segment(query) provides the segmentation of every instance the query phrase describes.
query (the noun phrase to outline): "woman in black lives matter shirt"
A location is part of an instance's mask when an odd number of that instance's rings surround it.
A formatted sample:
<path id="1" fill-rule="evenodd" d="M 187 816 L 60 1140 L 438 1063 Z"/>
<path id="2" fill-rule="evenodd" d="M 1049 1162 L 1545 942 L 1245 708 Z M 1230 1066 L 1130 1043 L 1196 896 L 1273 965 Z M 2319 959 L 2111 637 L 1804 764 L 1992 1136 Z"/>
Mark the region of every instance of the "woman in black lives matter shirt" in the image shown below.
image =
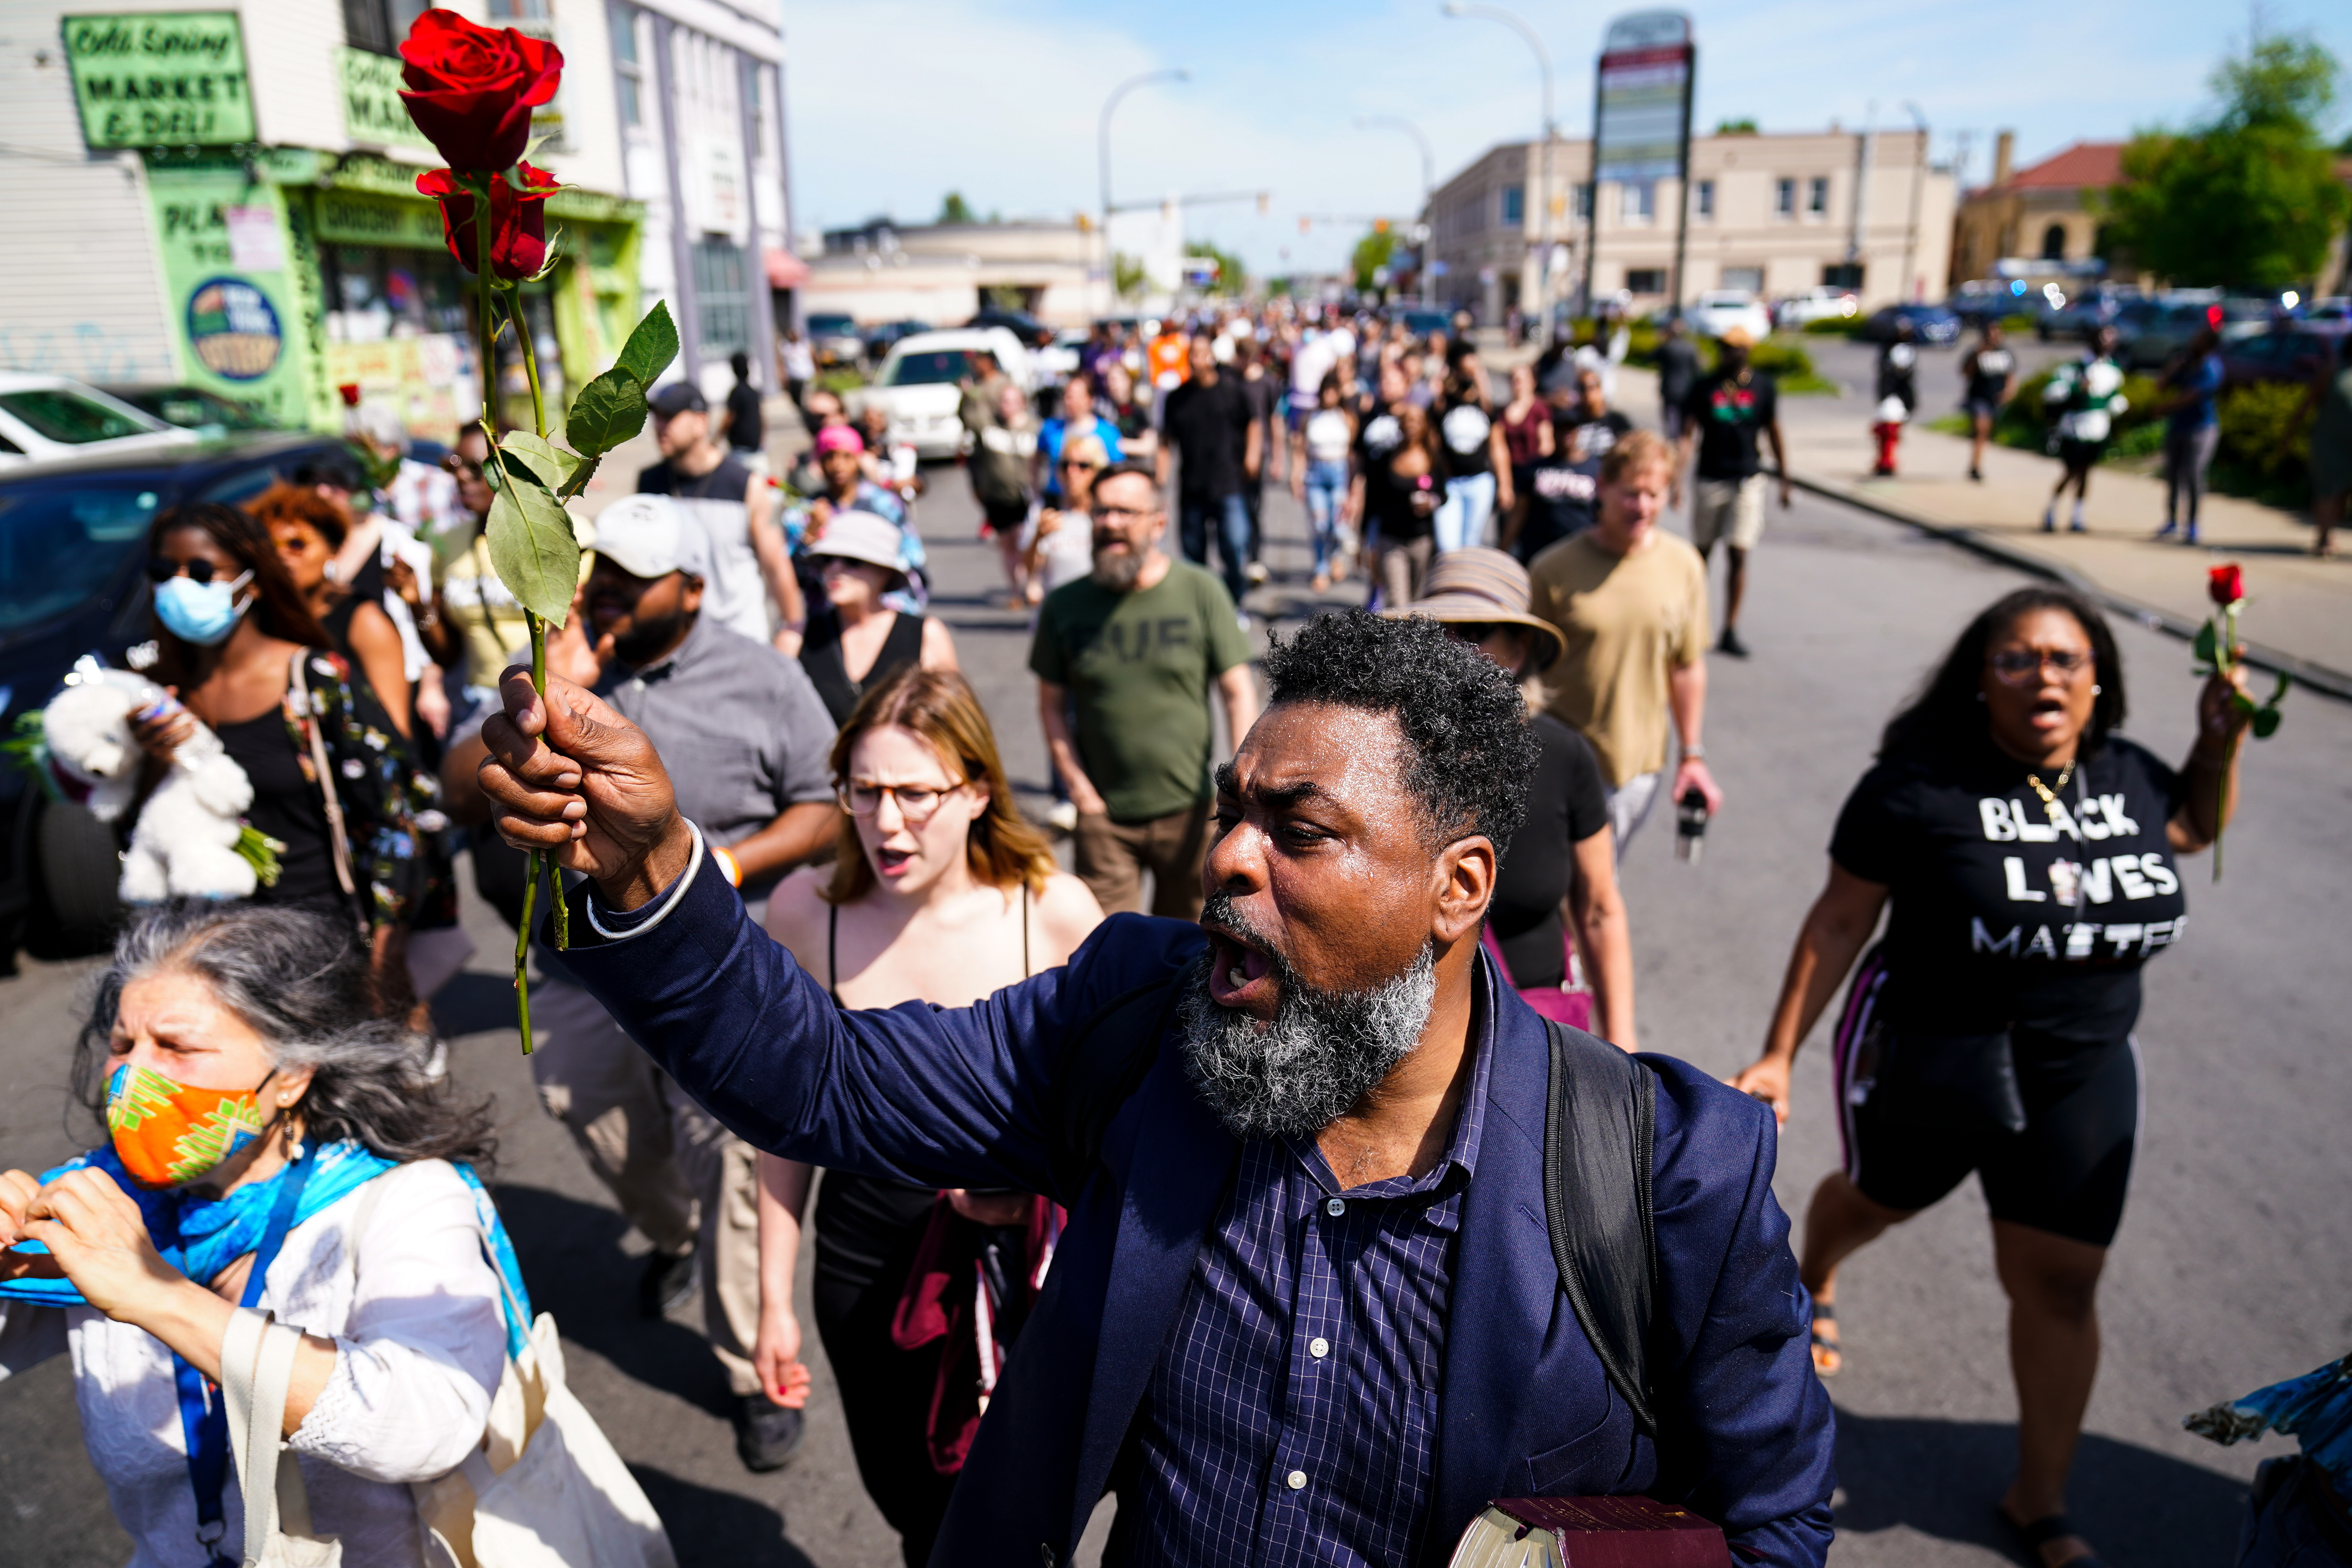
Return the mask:
<path id="1" fill-rule="evenodd" d="M 2093 1561 L 2063 1513 L 2063 1486 L 2098 1361 L 2095 1287 L 2121 1215 L 2137 1129 L 2140 1087 L 2133 1028 L 2141 1004 L 2140 966 L 2185 931 L 2179 856 L 2204 849 L 2221 828 L 2225 761 L 2246 717 L 2232 710 L 2229 681 L 2210 679 L 2199 698 L 2197 741 L 2181 772 L 2114 732 L 2126 715 L 2122 670 L 2112 634 L 2091 603 L 2061 587 L 2027 587 L 2000 599 L 1969 625 L 1926 689 L 1887 726 L 1877 762 L 1846 801 L 1834 832 L 1829 880 L 1800 932 L 1760 1060 L 1732 1081 L 1787 1119 L 1790 1064 L 1840 982 L 1862 957 L 1834 1037 L 1836 1099 L 1843 1121 L 1844 1168 L 1823 1180 L 1809 1208 L 1801 1273 L 1813 1299 L 1815 1364 L 1827 1376 L 1840 1364 L 1832 1304 L 1837 1268 L 1858 1248 L 1979 1173 L 1991 1217 L 1998 1275 L 2011 1301 L 2011 1354 L 2020 1403 L 2020 1468 L 2000 1509 L 2045 1564 Z M 1884 909 L 1892 906 L 1885 941 L 1862 956 Z"/>

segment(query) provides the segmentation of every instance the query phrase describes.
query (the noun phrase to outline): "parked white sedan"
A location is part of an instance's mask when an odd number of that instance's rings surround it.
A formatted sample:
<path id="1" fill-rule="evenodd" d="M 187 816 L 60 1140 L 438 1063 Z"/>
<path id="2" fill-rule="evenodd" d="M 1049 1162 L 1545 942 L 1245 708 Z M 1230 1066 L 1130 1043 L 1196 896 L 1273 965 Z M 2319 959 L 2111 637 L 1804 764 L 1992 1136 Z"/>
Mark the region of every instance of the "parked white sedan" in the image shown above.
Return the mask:
<path id="1" fill-rule="evenodd" d="M 1752 292 L 1738 289 L 1704 290 L 1684 314 L 1693 334 L 1715 339 L 1734 326 L 1744 328 L 1757 342 L 1769 336 L 1772 327 L 1769 312 Z"/>
<path id="2" fill-rule="evenodd" d="M 173 426 L 93 387 L 58 376 L 0 372 L 0 467 L 73 457 L 128 455 L 195 444 L 200 438 L 196 432 Z"/>
<path id="3" fill-rule="evenodd" d="M 918 333 L 893 343 L 870 385 L 853 391 L 846 399 L 853 418 L 870 406 L 881 406 L 888 416 L 891 440 L 911 445 L 922 460 L 954 458 L 962 451 L 967 436 L 958 416 L 961 383 L 971 376 L 973 356 L 983 350 L 992 353 L 1006 374 L 1024 389 L 1032 384 L 1030 356 L 1012 331 L 1003 328 L 965 328 Z"/>

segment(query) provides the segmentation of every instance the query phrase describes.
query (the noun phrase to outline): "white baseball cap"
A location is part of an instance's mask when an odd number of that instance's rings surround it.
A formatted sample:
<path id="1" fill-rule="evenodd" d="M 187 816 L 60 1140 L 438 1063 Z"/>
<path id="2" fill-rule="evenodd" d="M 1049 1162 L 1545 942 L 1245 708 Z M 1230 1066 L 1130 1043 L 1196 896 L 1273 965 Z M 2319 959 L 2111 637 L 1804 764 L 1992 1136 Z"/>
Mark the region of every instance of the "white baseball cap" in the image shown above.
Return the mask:
<path id="1" fill-rule="evenodd" d="M 712 575 L 711 553 L 707 533 L 688 510 L 668 496 L 636 493 L 607 506 L 595 519 L 595 549 L 599 556 L 635 576 L 651 580 L 678 570 L 709 582 Z"/>
<path id="2" fill-rule="evenodd" d="M 902 531 L 888 520 L 868 510 L 846 509 L 834 513 L 824 523 L 817 538 L 805 548 L 811 557 L 835 557 L 867 563 L 897 573 L 907 571 L 905 540 Z"/>

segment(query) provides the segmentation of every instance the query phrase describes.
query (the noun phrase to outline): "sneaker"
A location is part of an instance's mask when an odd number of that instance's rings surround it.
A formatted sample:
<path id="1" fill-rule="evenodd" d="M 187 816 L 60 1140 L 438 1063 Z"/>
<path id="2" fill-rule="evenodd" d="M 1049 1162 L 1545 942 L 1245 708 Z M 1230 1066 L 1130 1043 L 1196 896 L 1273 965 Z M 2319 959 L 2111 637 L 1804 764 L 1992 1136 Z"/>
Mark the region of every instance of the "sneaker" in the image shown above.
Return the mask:
<path id="1" fill-rule="evenodd" d="M 1971 468 L 1968 472 L 1967 478 L 1972 481 L 1981 483 L 1983 476 L 1979 468 Z"/>
<path id="2" fill-rule="evenodd" d="M 1313 577 L 1310 584 L 1311 591 L 1319 595 L 1329 591 L 1332 584 L 1332 579 L 1328 572 L 1318 572 Z"/>
<path id="3" fill-rule="evenodd" d="M 2174 535 L 2178 531 L 2178 521 L 2168 520 L 2152 537 L 2157 540 L 2161 540 Z"/>
<path id="4" fill-rule="evenodd" d="M 1074 802 L 1065 800 L 1055 802 L 1045 814 L 1050 826 L 1066 834 L 1074 833 L 1077 824 L 1078 813 Z"/>
<path id="5" fill-rule="evenodd" d="M 2041 531 L 2045 533 L 2053 533 L 2056 530 L 2056 525 L 2054 510 L 2046 510 L 2041 524 Z"/>
<path id="6" fill-rule="evenodd" d="M 1744 658 L 1749 657 L 1749 650 L 1732 626 L 1727 626 L 1723 630 L 1717 645 L 1717 651 L 1730 657 Z"/>
<path id="7" fill-rule="evenodd" d="M 2086 533 L 2088 531 L 2086 522 L 2081 515 L 2077 514 L 2071 519 L 2069 525 L 2069 531 L 2076 533 Z"/>
<path id="8" fill-rule="evenodd" d="M 648 1319 L 661 1319 L 682 1305 L 690 1298 L 696 1284 L 693 1252 L 676 1255 L 654 1254 L 648 1258 L 638 1286 L 639 1304 L 642 1315 Z"/>
<path id="9" fill-rule="evenodd" d="M 2184 544 L 2188 547 L 2194 548 L 2200 545 L 2199 531 L 2192 525 L 2186 530 L 2183 540 Z"/>
<path id="10" fill-rule="evenodd" d="M 1247 582 L 1252 585 L 1264 585 L 1269 579 L 1269 572 L 1265 564 L 1258 561 L 1252 561 L 1247 565 L 1245 574 Z"/>
<path id="11" fill-rule="evenodd" d="M 803 1411 L 778 1405 L 762 1393 L 740 1397 L 733 1415 L 738 1455 L 748 1469 L 757 1473 L 772 1472 L 786 1467 L 804 1437 Z"/>

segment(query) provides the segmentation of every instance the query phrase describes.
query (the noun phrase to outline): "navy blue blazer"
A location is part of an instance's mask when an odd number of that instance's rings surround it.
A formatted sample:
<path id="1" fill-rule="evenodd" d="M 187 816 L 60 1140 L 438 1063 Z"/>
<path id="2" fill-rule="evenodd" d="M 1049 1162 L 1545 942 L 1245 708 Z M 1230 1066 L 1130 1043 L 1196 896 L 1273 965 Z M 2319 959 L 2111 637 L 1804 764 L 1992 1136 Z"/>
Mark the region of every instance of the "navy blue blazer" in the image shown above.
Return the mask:
<path id="1" fill-rule="evenodd" d="M 1105 1131 L 1099 1166 L 1077 1190 L 1062 1190 L 1048 1169 L 1048 1121 L 1065 1041 L 1105 1003 L 1183 967 L 1205 942 L 1196 925 L 1132 915 L 1107 920 L 1069 963 L 959 1010 L 918 1004 L 848 1012 L 751 920 L 723 877 L 696 874 L 675 908 L 642 935 L 609 943 L 576 917 L 568 967 L 686 1091 L 751 1144 L 799 1161 L 931 1186 L 1008 1186 L 1052 1194 L 1070 1214 L 1055 1262 L 973 1444 L 932 1562 L 1027 1567 L 1066 1560 L 1106 1488 L 1239 1154 L 1239 1144 L 1189 1086 L 1178 1050 L 1167 1049 Z M 1443 1564 L 1460 1529 L 1495 1496 L 1651 1492 L 1717 1520 L 1748 1562 L 1820 1565 L 1832 1535 L 1832 1409 L 1809 1360 L 1809 1303 L 1787 1243 L 1789 1225 L 1770 1189 L 1778 1139 L 1769 1110 L 1682 1062 L 1659 1056 L 1654 1168 L 1661 1342 L 1652 1352 L 1666 1454 L 1638 1434 L 1561 1292 L 1544 1217 L 1543 1153 L 1549 1047 L 1541 1018 L 1499 985 L 1485 1136 L 1462 1213 L 1447 1328 L 1427 1562 Z"/>

